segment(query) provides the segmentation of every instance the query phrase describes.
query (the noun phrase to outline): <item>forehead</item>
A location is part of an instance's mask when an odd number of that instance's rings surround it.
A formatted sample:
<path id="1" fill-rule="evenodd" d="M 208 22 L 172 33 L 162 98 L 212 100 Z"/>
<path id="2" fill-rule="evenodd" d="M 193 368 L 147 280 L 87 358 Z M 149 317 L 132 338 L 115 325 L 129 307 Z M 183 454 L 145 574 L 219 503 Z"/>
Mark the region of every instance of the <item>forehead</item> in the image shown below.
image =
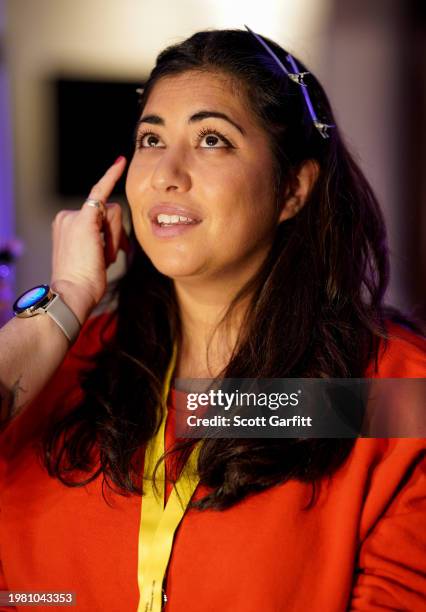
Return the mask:
<path id="1" fill-rule="evenodd" d="M 247 99 L 242 86 L 234 79 L 226 74 L 215 72 L 203 72 L 193 70 L 178 75 L 163 77 L 155 84 L 147 100 L 143 113 L 154 113 L 165 116 L 169 114 L 178 114 L 186 117 L 204 108 L 212 110 L 228 112 L 236 119 L 244 120 L 249 123 L 258 123 L 249 107 Z"/>

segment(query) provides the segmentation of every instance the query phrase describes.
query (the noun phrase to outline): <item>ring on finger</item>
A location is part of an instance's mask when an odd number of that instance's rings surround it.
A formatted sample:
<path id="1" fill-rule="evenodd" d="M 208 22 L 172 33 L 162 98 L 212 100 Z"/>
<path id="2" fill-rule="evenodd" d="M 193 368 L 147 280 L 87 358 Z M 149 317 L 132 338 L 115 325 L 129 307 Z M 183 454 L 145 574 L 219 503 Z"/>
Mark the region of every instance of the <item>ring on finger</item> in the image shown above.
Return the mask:
<path id="1" fill-rule="evenodd" d="M 84 206 L 85 205 L 96 208 L 101 212 L 103 218 L 105 218 L 106 214 L 106 210 L 104 202 L 100 200 L 93 198 L 89 198 L 84 202 Z"/>

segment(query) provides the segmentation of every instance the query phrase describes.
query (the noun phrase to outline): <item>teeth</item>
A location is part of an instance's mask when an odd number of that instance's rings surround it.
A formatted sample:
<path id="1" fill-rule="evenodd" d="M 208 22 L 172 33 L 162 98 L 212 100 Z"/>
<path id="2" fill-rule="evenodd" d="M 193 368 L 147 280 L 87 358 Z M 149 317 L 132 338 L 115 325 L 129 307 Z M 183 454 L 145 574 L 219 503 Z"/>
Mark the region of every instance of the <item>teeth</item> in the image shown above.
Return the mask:
<path id="1" fill-rule="evenodd" d="M 194 219 L 184 216 L 176 215 L 158 214 L 157 217 L 157 222 L 160 224 L 168 224 L 166 225 L 181 223 L 195 223 Z"/>

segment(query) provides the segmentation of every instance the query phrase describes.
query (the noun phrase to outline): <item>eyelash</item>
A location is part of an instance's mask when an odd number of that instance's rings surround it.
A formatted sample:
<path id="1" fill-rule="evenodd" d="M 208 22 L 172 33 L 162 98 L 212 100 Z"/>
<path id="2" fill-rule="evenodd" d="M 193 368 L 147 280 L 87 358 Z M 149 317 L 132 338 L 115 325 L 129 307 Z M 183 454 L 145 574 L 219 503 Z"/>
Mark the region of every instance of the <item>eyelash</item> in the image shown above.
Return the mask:
<path id="1" fill-rule="evenodd" d="M 197 144 L 204 137 L 208 135 L 214 135 L 218 137 L 227 147 L 202 147 L 207 149 L 228 148 L 235 148 L 233 144 L 222 133 L 217 130 L 213 128 L 203 127 L 197 134 Z M 161 148 L 159 147 L 150 147 L 142 146 L 143 139 L 147 136 L 153 136 L 160 139 L 160 138 L 156 133 L 149 131 L 144 131 L 139 133 L 136 139 L 136 145 L 138 149 Z"/>

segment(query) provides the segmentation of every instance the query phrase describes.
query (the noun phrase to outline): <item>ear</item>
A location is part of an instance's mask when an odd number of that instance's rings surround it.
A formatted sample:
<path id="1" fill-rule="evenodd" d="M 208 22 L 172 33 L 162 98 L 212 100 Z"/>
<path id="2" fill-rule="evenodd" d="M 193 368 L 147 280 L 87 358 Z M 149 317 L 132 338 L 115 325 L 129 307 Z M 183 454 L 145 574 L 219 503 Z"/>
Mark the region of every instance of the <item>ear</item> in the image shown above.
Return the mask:
<path id="1" fill-rule="evenodd" d="M 280 223 L 293 217 L 302 209 L 308 199 L 317 180 L 319 175 L 319 163 L 311 159 L 306 161 L 302 164 L 293 180 L 292 179 L 285 194 L 284 194 L 282 206 L 278 221 Z"/>

